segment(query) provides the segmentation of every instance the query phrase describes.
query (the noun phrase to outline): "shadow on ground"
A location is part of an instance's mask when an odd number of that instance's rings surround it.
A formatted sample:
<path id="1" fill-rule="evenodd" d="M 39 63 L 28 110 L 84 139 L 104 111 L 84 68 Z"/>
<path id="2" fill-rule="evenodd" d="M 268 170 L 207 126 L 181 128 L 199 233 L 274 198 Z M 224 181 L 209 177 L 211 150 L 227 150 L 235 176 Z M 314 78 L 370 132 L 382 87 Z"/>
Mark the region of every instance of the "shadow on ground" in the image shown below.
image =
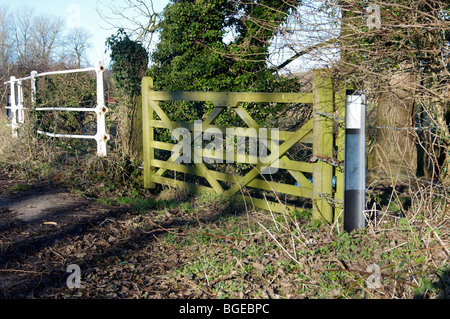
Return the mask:
<path id="1" fill-rule="evenodd" d="M 199 220 L 178 210 L 166 210 L 163 220 L 157 225 L 148 218 L 124 205 L 108 205 L 72 194 L 62 186 L 47 183 L 29 185 L 23 190 L 0 178 L 0 206 L 0 298 L 130 298 L 196 298 L 209 297 L 205 293 L 188 285 L 181 283 L 172 275 L 167 274 L 185 263 L 182 254 L 173 246 L 160 243 L 158 238 L 169 231 L 174 231 L 191 223 L 196 224 Z M 75 263 L 80 267 L 82 288 L 78 289 L 68 289 L 67 283 L 70 273 L 66 272 L 67 266 Z"/>

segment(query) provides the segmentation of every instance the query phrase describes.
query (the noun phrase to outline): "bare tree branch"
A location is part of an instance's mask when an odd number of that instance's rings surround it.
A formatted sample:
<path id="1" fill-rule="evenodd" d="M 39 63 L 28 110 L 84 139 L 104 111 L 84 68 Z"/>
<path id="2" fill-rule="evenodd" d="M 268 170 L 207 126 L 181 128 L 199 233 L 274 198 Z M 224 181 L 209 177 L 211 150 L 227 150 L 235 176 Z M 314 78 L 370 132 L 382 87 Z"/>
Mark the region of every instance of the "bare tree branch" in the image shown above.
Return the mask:
<path id="1" fill-rule="evenodd" d="M 286 60 L 282 63 L 275 67 L 271 68 L 273 70 L 278 71 L 290 64 L 290 63 L 303 56 L 311 53 L 314 51 L 327 46 L 331 44 L 337 43 L 337 39 L 331 39 L 326 41 L 325 41 L 315 45 L 309 47 L 299 52 L 296 52 L 293 56 Z M 295 52 L 295 51 L 292 47 L 291 49 Z"/>
<path id="2" fill-rule="evenodd" d="M 113 0 L 107 0 L 103 1 L 98 1 L 97 10 L 98 14 L 107 25 L 107 29 L 116 30 L 122 28 L 131 36 L 135 38 L 135 40 L 142 42 L 147 49 L 152 45 L 153 38 L 153 34 L 157 31 L 161 17 L 160 13 L 156 12 L 154 8 L 153 1 L 137 0 L 128 0 L 119 3 Z"/>

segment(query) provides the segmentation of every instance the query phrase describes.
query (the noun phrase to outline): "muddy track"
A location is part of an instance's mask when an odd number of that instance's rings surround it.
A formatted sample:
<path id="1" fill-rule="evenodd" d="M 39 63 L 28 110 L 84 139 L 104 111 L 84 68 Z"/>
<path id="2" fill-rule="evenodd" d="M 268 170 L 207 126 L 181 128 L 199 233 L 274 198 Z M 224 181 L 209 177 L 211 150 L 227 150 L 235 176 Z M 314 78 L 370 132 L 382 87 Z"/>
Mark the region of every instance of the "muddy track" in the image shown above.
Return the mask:
<path id="1" fill-rule="evenodd" d="M 140 222 L 138 213 L 125 206 L 110 206 L 101 204 L 93 199 L 86 199 L 72 193 L 63 186 L 50 183 L 30 184 L 25 190 L 15 186 L 19 182 L 10 180 L 3 174 L 0 178 L 0 298 L 111 298 L 175 298 L 186 297 L 201 298 L 203 293 L 188 286 L 178 284 L 172 273 L 183 261 L 183 257 L 170 246 L 158 244 L 157 234 L 163 232 L 161 228 L 153 230 L 149 228 L 144 232 L 137 226 Z M 67 288 L 67 267 L 71 264 L 78 264 L 81 270 L 81 289 L 71 289 Z M 191 221 L 177 218 L 177 226 Z M 169 219 L 165 224 L 168 228 L 174 225 Z"/>

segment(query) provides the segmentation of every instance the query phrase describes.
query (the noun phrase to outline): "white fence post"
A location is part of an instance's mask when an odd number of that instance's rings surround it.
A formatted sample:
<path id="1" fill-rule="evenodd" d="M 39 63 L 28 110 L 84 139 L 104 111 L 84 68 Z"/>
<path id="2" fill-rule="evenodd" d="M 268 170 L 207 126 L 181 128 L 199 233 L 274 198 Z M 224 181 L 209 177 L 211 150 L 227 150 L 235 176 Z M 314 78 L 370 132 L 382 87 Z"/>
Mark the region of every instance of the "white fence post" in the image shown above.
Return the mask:
<path id="1" fill-rule="evenodd" d="M 31 104 L 35 111 L 63 111 L 86 112 L 95 112 L 97 120 L 97 131 L 95 135 L 85 135 L 63 134 L 50 133 L 41 131 L 37 131 L 37 133 L 53 137 L 77 138 L 84 139 L 95 139 L 97 143 L 97 155 L 102 157 L 107 156 L 107 142 L 110 138 L 106 128 L 106 113 L 109 111 L 105 105 L 104 86 L 104 81 L 103 76 L 105 68 L 102 62 L 98 62 L 96 66 L 82 69 L 78 69 L 46 72 L 38 74 L 37 71 L 32 71 L 31 76 L 17 79 L 13 75 L 6 84 L 10 84 L 11 88 L 10 106 L 5 107 L 11 111 L 12 133 L 12 137 L 18 137 L 19 122 L 24 123 L 25 118 L 24 115 L 23 98 L 22 81 L 31 79 Z M 96 74 L 97 98 L 97 103 L 96 107 L 83 108 L 69 107 L 36 107 L 37 91 L 37 78 L 44 76 L 58 74 L 68 74 L 82 72 L 90 72 L 95 70 Z"/>
<path id="2" fill-rule="evenodd" d="M 97 132 L 95 138 L 97 142 L 97 155 L 103 157 L 107 156 L 107 142 L 110 138 L 109 134 L 107 134 L 106 127 L 106 114 L 108 110 L 105 105 L 104 90 L 104 86 L 103 75 L 105 68 L 102 62 L 98 62 L 96 66 L 97 94 L 97 104 L 96 108 L 97 122 Z"/>
<path id="3" fill-rule="evenodd" d="M 37 82 L 36 78 L 38 73 L 35 70 L 31 72 L 31 100 L 32 106 L 35 106 L 36 102 L 37 92 Z"/>
<path id="4" fill-rule="evenodd" d="M 23 94 L 22 79 L 18 79 L 17 84 L 17 122 L 22 124 L 25 122 L 24 111 L 23 98 Z"/>
<path id="5" fill-rule="evenodd" d="M 18 138 L 18 125 L 17 106 L 16 79 L 13 75 L 10 78 L 10 90 L 11 94 L 10 103 L 11 117 L 12 137 L 14 138 Z"/>

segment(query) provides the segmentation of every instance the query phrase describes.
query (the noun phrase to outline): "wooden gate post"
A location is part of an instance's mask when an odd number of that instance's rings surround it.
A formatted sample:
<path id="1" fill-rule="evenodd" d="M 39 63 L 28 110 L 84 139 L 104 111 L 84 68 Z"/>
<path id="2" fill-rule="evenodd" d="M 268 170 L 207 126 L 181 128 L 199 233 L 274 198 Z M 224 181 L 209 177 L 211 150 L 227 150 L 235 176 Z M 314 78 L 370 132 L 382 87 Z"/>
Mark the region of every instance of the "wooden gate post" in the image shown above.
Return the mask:
<path id="1" fill-rule="evenodd" d="M 344 165 L 335 168 L 336 186 L 335 199 L 341 203 L 337 202 L 335 205 L 335 210 L 334 217 L 335 221 L 343 211 L 344 189 Z M 337 136 L 335 140 L 336 152 L 337 152 L 336 156 L 339 163 L 343 163 L 345 158 L 345 122 L 338 122 L 338 127 Z M 339 86 L 339 90 L 335 96 L 335 108 L 337 112 L 338 118 L 343 119 L 345 118 L 345 112 L 346 88 L 344 83 Z"/>
<path id="2" fill-rule="evenodd" d="M 333 119 L 331 118 L 334 112 L 333 97 L 333 85 L 331 77 L 327 73 L 328 71 L 324 69 L 318 69 L 313 71 L 313 154 L 318 160 L 315 161 L 313 167 L 313 219 L 318 220 L 324 220 L 330 223 L 334 222 L 333 221 L 334 214 L 332 204 L 326 200 L 325 197 L 332 197 L 333 191 L 333 187 L 332 183 L 333 177 L 333 166 L 325 160 L 333 157 Z"/>
<path id="3" fill-rule="evenodd" d="M 150 122 L 154 119 L 154 111 L 150 104 L 148 93 L 149 91 L 153 91 L 153 79 L 150 77 L 144 77 L 142 80 L 142 121 L 143 129 L 142 133 L 143 139 L 143 152 L 144 184 L 144 188 L 153 188 L 154 184 L 152 180 L 152 177 L 154 173 L 152 170 L 151 163 L 154 158 L 153 139 L 154 141 L 154 130 Z"/>

